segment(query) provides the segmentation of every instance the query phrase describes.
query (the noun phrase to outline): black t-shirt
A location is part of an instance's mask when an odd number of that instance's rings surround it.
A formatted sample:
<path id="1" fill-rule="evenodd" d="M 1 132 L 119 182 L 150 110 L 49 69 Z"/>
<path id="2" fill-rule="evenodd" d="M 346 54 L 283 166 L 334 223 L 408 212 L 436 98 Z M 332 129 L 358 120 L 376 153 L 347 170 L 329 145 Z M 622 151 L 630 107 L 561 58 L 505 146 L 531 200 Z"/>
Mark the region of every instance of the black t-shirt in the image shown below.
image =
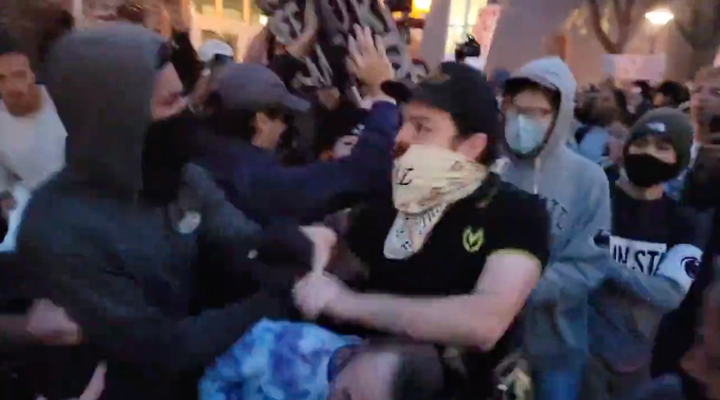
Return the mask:
<path id="1" fill-rule="evenodd" d="M 348 246 L 369 268 L 369 278 L 358 289 L 362 291 L 410 296 L 443 296 L 468 294 L 473 292 L 488 256 L 499 251 L 522 251 L 536 257 L 543 266 L 547 263 L 549 255 L 550 222 L 546 207 L 539 197 L 522 191 L 502 181 L 492 173 L 476 192 L 451 206 L 433 229 L 421 250 L 406 260 L 389 260 L 384 255 L 384 243 L 398 212 L 390 202 L 374 205 L 359 212 L 347 236 Z M 510 330 L 490 354 L 475 353 L 465 358 L 465 366 L 471 378 L 473 395 L 489 393 L 492 388 L 492 370 L 508 353 Z"/>
<path id="2" fill-rule="evenodd" d="M 680 217 L 678 213 L 679 206 L 676 201 L 667 196 L 654 200 L 640 200 L 632 198 L 623 190 L 617 186 L 611 191 L 612 197 L 612 229 L 609 246 L 609 250 L 616 261 L 632 269 L 651 275 L 656 272 L 662 258 L 672 245 L 678 243 L 688 243 L 683 237 L 684 232 L 679 227 Z"/>

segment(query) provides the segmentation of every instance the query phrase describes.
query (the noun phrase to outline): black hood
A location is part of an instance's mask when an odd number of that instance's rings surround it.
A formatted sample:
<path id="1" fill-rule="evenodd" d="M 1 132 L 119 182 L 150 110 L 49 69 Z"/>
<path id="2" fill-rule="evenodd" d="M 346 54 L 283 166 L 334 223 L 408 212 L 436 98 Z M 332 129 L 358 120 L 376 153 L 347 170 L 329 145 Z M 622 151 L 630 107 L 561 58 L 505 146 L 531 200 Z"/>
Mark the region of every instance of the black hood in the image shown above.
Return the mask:
<path id="1" fill-rule="evenodd" d="M 160 50 L 164 42 L 162 37 L 139 26 L 121 23 L 110 26 L 86 30 L 68 35 L 59 41 L 49 56 L 47 67 L 47 87 L 56 104 L 59 115 L 68 133 L 66 149 L 66 161 L 67 169 L 89 187 L 124 195 L 134 196 L 143 186 L 142 158 L 145 135 L 152 122 L 150 105 L 159 59 Z"/>

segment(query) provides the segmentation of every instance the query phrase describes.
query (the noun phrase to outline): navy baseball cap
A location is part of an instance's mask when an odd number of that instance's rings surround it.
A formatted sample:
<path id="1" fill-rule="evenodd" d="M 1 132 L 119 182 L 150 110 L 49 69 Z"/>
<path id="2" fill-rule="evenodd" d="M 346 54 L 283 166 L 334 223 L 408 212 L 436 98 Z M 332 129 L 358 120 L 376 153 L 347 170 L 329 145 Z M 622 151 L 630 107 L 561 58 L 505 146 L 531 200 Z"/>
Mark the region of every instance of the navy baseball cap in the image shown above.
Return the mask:
<path id="1" fill-rule="evenodd" d="M 289 111 L 306 112 L 310 107 L 310 103 L 303 99 L 290 93 L 284 83 L 273 71 L 262 65 L 249 63 L 245 64 L 231 64 L 224 67 L 213 87 L 213 92 L 219 96 L 225 109 L 240 110 L 260 111 L 273 107 L 282 107 Z"/>

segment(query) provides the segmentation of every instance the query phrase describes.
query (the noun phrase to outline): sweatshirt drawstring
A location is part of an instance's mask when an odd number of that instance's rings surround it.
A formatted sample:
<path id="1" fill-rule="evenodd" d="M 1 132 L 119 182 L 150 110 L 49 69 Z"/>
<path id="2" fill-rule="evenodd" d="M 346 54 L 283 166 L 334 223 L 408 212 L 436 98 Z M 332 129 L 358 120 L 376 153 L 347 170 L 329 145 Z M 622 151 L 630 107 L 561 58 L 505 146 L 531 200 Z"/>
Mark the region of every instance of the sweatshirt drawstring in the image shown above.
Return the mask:
<path id="1" fill-rule="evenodd" d="M 541 162 L 540 157 L 536 157 L 534 161 L 533 174 L 533 194 L 537 195 L 538 193 L 538 189 L 540 176 Z"/>

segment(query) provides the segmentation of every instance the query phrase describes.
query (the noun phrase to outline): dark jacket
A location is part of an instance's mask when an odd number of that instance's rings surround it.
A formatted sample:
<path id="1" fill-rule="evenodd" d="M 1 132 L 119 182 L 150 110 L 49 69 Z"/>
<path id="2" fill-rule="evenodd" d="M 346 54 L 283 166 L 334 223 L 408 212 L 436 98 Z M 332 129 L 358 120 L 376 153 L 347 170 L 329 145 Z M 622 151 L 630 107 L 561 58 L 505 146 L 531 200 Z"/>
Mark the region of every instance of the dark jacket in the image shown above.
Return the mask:
<path id="1" fill-rule="evenodd" d="M 713 259 L 720 249 L 717 245 L 720 241 L 720 228 L 720 222 L 716 214 L 714 218 L 714 231 L 710 243 L 704 252 L 699 273 L 685 298 L 678 308 L 665 316 L 662 321 L 657 335 L 653 352 L 652 369 L 653 378 L 668 374 L 679 374 L 682 378 L 684 392 L 687 400 L 697 400 L 706 399 L 699 384 L 684 372 L 680 366 L 681 358 L 692 348 L 701 321 L 700 316 L 705 291 L 710 287 L 716 278 L 713 265 Z"/>
<path id="2" fill-rule="evenodd" d="M 194 299 L 194 270 L 200 237 L 226 258 L 236 262 L 227 271 L 238 274 L 244 269 L 263 271 L 243 262 L 250 249 L 261 247 L 263 236 L 244 216 L 226 202 L 221 191 L 200 167 L 185 167 L 177 200 L 165 206 L 149 203 L 137 193 L 153 181 L 143 170 L 144 160 L 153 156 L 143 149 L 151 121 L 150 102 L 162 38 L 142 28 L 121 24 L 76 33 L 59 41 L 49 60 L 48 86 L 68 133 L 66 167 L 35 194 L 27 208 L 18 240 L 17 255 L 31 275 L 35 298 L 48 298 L 65 309 L 82 328 L 83 344 L 72 348 L 61 348 L 55 362 L 68 362 L 50 373 L 43 392 L 49 398 L 75 397 L 87 383 L 95 364 L 103 359 L 109 363 L 103 399 L 133 400 L 194 399 L 196 381 L 205 366 L 211 363 L 261 317 L 287 318 L 290 302 L 282 287 L 258 293 L 242 302 L 230 303 L 222 308 L 191 310 Z M 204 268 L 217 268 L 216 264 L 206 264 Z"/>
<path id="3" fill-rule="evenodd" d="M 694 167 L 687 176 L 682 198 L 684 204 L 695 207 L 703 211 L 714 209 L 712 233 L 704 251 L 698 275 L 685 298 L 678 308 L 665 316 L 659 328 L 653 353 L 652 372 L 654 377 L 669 373 L 678 373 L 682 377 L 684 394 L 688 400 L 705 399 L 700 385 L 680 368 L 680 362 L 685 353 L 693 346 L 699 326 L 704 293 L 717 278 L 715 259 L 720 251 L 720 215 L 717 211 L 717 207 L 720 202 L 720 166 L 716 157 L 706 157 L 702 149 Z"/>
<path id="4" fill-rule="evenodd" d="M 263 224 L 279 219 L 288 219 L 305 223 L 320 220 L 326 215 L 347 207 L 379 190 L 387 190 L 392 167 L 392 153 L 396 134 L 399 128 L 400 118 L 397 106 L 386 102 L 382 102 L 374 105 L 365 121 L 364 130 L 351 155 L 341 160 L 330 162 L 319 162 L 299 167 L 283 167 L 275 159 L 273 153 L 262 150 L 241 139 L 223 138 L 207 145 L 204 156 L 197 162 L 209 169 L 221 186 L 225 189 L 229 200 L 252 219 Z"/>

